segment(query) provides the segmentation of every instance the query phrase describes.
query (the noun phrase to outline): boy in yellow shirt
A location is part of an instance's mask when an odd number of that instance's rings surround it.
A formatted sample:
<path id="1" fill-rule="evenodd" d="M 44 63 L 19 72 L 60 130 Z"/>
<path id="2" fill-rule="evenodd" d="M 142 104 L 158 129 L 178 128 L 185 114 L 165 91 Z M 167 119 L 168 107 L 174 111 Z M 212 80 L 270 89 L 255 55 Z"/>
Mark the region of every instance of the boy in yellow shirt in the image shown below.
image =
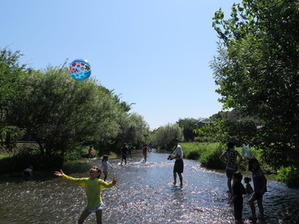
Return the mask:
<path id="1" fill-rule="evenodd" d="M 117 181 L 116 181 L 115 177 L 112 182 L 106 182 L 100 179 L 97 179 L 101 176 L 101 171 L 97 166 L 93 166 L 95 167 L 90 168 L 89 173 L 90 177 L 88 178 L 75 178 L 65 175 L 62 170 L 53 172 L 55 175 L 73 181 L 77 184 L 81 186 L 85 191 L 87 196 L 88 205 L 82 213 L 78 221 L 78 224 L 83 224 L 84 220 L 93 212 L 97 213 L 96 214 L 97 220 L 97 224 L 102 224 L 102 211 L 105 207 L 102 200 L 101 193 L 101 189 L 104 188 L 109 188 L 115 185 Z"/>

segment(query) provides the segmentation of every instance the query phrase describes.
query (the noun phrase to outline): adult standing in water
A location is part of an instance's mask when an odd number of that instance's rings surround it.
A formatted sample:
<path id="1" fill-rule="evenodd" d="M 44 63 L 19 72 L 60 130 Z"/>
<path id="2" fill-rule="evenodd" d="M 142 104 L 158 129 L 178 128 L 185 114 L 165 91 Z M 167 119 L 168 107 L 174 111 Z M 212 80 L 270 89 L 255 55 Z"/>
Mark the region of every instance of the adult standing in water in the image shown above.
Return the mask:
<path id="1" fill-rule="evenodd" d="M 234 144 L 231 142 L 230 141 L 227 145 L 227 150 L 221 154 L 221 155 L 219 158 L 222 162 L 226 164 L 226 168 L 227 182 L 228 190 L 231 194 L 231 183 L 233 175 L 237 170 L 238 165 L 240 164 L 243 158 L 242 157 L 239 152 L 234 149 Z M 239 161 L 237 161 L 237 158 L 239 158 Z"/>
<path id="2" fill-rule="evenodd" d="M 172 143 L 174 144 L 174 150 L 172 154 L 169 157 L 170 160 L 175 159 L 175 161 L 173 171 L 173 176 L 174 180 L 173 184 L 176 185 L 177 181 L 177 174 L 178 174 L 180 182 L 180 185 L 182 188 L 183 184 L 183 179 L 182 174 L 184 169 L 183 156 L 183 152 L 182 147 L 177 143 L 179 143 L 178 139 L 174 139 Z"/>

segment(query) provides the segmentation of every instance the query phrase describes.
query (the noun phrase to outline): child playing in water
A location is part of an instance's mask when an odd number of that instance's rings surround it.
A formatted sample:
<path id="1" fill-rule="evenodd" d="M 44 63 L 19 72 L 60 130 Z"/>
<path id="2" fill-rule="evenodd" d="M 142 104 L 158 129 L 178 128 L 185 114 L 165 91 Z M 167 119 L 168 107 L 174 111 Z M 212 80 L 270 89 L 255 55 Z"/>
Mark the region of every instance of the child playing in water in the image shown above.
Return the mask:
<path id="1" fill-rule="evenodd" d="M 108 160 L 108 156 L 106 155 L 104 156 L 103 157 L 102 162 L 102 166 L 104 177 L 104 181 L 106 181 L 108 174 L 108 169 L 109 167 L 113 168 L 111 164 L 110 164 Z"/>
<path id="2" fill-rule="evenodd" d="M 243 178 L 240 172 L 235 172 L 233 175 L 233 181 L 232 192 L 232 196 L 231 200 L 233 203 L 234 207 L 234 211 L 235 223 L 242 223 L 242 219 L 243 203 L 243 194 L 246 194 L 245 189 L 241 181 L 242 181 L 242 177 Z"/>
<path id="3" fill-rule="evenodd" d="M 256 214 L 254 202 L 257 201 L 258 206 L 260 214 L 258 218 L 263 219 L 264 217 L 263 198 L 264 193 L 267 191 L 267 179 L 266 179 L 264 174 L 260 167 L 260 165 L 257 159 L 253 158 L 249 160 L 249 165 L 248 169 L 252 172 L 252 176 L 254 187 L 254 193 L 249 200 L 250 208 L 251 206 L 252 215 L 252 219 L 256 220 Z"/>
<path id="4" fill-rule="evenodd" d="M 253 189 L 250 183 L 251 179 L 252 178 L 246 177 L 244 179 L 244 183 L 246 184 L 245 188 L 247 196 L 248 195 L 249 195 L 253 193 Z"/>
<path id="5" fill-rule="evenodd" d="M 88 202 L 87 206 L 82 213 L 78 221 L 78 224 L 83 224 L 83 223 L 88 216 L 93 212 L 96 212 L 97 224 L 102 224 L 102 210 L 105 207 L 102 200 L 101 195 L 101 189 L 104 188 L 108 188 L 113 186 L 117 183 L 115 177 L 112 182 L 106 182 L 100 179 L 97 179 L 101 176 L 101 171 L 97 166 L 93 166 L 95 167 L 90 168 L 89 173 L 90 177 L 88 178 L 75 178 L 65 175 L 62 170 L 53 172 L 55 175 L 73 181 L 82 187 L 83 187 L 86 193 Z"/>

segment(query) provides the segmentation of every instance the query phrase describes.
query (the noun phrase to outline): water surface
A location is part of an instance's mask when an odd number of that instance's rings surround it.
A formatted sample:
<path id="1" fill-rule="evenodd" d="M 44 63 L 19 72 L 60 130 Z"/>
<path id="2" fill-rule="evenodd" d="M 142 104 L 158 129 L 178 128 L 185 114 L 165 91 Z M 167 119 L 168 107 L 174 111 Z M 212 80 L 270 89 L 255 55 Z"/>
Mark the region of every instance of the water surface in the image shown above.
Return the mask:
<path id="1" fill-rule="evenodd" d="M 172 223 L 205 224 L 234 223 L 232 208 L 228 203 L 228 199 L 225 173 L 203 169 L 198 162 L 185 159 L 184 188 L 172 186 L 172 171 L 174 161 L 167 161 L 167 155 L 153 152 L 148 155 L 148 162 L 142 164 L 140 156 L 136 156 L 124 166 L 118 165 L 119 160 L 110 161 L 114 167 L 109 173 L 108 180 L 115 176 L 119 182 L 115 187 L 103 190 L 103 200 L 108 207 L 103 212 L 103 223 L 116 224 L 161 224 Z M 61 178 L 52 178 L 54 179 L 41 181 L 1 182 L 0 187 L 1 202 L 0 207 L 0 224 L 75 224 L 86 204 L 86 197 L 84 191 L 79 187 L 68 181 Z M 266 223 L 270 224 L 281 223 L 289 224 L 294 223 L 299 223 L 299 190 L 290 189 L 285 186 L 274 181 L 268 181 L 268 191 L 264 198 L 266 220 L 258 223 Z M 243 217 L 245 223 L 250 223 L 248 219 L 250 215 L 249 207 L 245 196 Z M 88 224 L 95 223 L 95 215 L 93 214 L 84 222 Z M 89 173 L 71 174 L 76 177 L 86 177 Z M 90 164 L 101 165 L 101 160 L 95 160 Z"/>

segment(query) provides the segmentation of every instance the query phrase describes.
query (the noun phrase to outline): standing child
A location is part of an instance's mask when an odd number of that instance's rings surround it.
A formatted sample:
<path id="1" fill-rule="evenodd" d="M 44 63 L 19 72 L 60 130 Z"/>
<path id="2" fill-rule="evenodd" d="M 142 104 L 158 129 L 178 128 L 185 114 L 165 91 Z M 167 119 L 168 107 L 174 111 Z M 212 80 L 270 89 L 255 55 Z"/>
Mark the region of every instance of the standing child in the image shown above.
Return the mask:
<path id="1" fill-rule="evenodd" d="M 252 219 L 257 219 L 256 214 L 254 202 L 257 201 L 258 206 L 260 214 L 258 218 L 263 219 L 264 217 L 263 198 L 264 193 L 267 191 L 267 179 L 266 179 L 264 174 L 260 167 L 260 165 L 257 159 L 253 158 L 249 160 L 249 172 L 250 170 L 252 172 L 252 176 L 254 188 L 254 193 L 249 200 L 250 208 L 251 206 L 252 215 Z"/>
<path id="2" fill-rule="evenodd" d="M 253 189 L 250 183 L 251 179 L 252 178 L 246 177 L 244 178 L 244 182 L 246 185 L 245 186 L 246 194 L 249 195 L 253 193 Z"/>
<path id="3" fill-rule="evenodd" d="M 106 155 L 104 156 L 103 157 L 102 162 L 102 166 L 104 177 L 104 181 L 106 181 L 108 175 L 108 171 L 109 167 L 112 168 L 113 168 L 111 164 L 110 164 L 108 160 L 108 156 Z"/>
<path id="4" fill-rule="evenodd" d="M 242 223 L 243 202 L 243 194 L 246 194 L 245 189 L 241 181 L 242 181 L 242 177 L 243 178 L 240 172 L 235 172 L 233 175 L 233 181 L 232 192 L 232 196 L 231 200 L 233 203 L 234 207 L 234 211 L 235 223 Z"/>
<path id="5" fill-rule="evenodd" d="M 100 179 L 98 179 L 101 174 L 101 170 L 97 167 L 95 166 L 91 168 L 90 167 L 89 173 L 90 177 L 88 178 L 75 178 L 65 175 L 62 170 L 53 172 L 55 175 L 73 181 L 82 187 L 83 187 L 86 193 L 88 202 L 87 206 L 82 213 L 78 221 L 78 224 L 83 224 L 83 223 L 88 216 L 93 212 L 96 212 L 97 224 L 102 224 L 102 210 L 105 207 L 102 200 L 101 195 L 101 189 L 104 188 L 108 188 L 113 186 L 117 183 L 115 177 L 112 182 L 106 182 Z"/>

